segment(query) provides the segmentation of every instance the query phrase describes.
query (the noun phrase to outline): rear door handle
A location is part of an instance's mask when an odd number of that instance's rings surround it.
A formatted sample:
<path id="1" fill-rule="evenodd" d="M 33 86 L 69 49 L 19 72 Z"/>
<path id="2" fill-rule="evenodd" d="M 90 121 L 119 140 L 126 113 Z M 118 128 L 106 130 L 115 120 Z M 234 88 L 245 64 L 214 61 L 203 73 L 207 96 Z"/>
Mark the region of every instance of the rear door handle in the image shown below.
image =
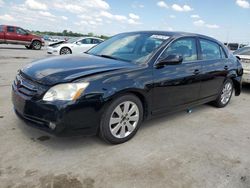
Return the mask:
<path id="1" fill-rule="evenodd" d="M 228 70 L 228 66 L 227 65 L 223 68 L 226 70 Z"/>
<path id="2" fill-rule="evenodd" d="M 197 69 L 196 70 L 195 69 L 193 73 L 196 75 L 197 75 L 201 72 Z"/>

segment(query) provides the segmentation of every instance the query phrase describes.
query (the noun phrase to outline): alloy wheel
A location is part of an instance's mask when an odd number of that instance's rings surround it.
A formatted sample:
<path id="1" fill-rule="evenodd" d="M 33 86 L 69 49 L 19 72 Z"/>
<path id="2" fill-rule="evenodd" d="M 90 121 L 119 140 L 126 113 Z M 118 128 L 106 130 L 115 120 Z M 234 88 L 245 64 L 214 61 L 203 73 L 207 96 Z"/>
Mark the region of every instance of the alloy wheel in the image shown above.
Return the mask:
<path id="1" fill-rule="evenodd" d="M 41 49 L 41 45 L 40 42 L 36 41 L 34 41 L 32 47 L 33 45 L 33 48 L 37 50 Z"/>
<path id="2" fill-rule="evenodd" d="M 60 54 L 62 55 L 71 54 L 71 53 L 70 49 L 66 48 L 62 48 Z"/>
<path id="3" fill-rule="evenodd" d="M 117 138 L 124 138 L 130 135 L 135 129 L 139 121 L 139 116 L 140 116 L 138 107 L 134 102 L 130 101 L 125 101 L 117 106 L 113 111 L 110 118 L 109 125 L 110 131 L 113 136 Z"/>
<path id="4" fill-rule="evenodd" d="M 232 84 L 231 82 L 227 82 L 224 86 L 222 91 L 221 98 L 221 103 L 225 105 L 226 104 L 228 103 L 232 94 L 233 88 Z"/>

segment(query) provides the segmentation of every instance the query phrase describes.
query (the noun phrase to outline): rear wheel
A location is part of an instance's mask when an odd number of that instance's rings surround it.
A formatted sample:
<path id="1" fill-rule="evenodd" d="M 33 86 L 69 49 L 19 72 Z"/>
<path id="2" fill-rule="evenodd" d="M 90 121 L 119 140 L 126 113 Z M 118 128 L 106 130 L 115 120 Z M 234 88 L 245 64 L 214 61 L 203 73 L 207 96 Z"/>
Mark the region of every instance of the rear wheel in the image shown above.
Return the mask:
<path id="1" fill-rule="evenodd" d="M 222 88 L 221 92 L 217 99 L 214 101 L 214 105 L 219 108 L 225 107 L 230 101 L 231 98 L 233 93 L 233 83 L 231 79 L 229 79 L 225 81 Z"/>
<path id="2" fill-rule="evenodd" d="M 36 40 L 34 41 L 33 41 L 31 45 L 32 49 L 36 50 L 40 50 L 42 46 L 41 42 Z"/>
<path id="3" fill-rule="evenodd" d="M 136 133 L 142 121 L 143 113 L 143 108 L 141 102 L 136 96 L 132 95 L 124 95 L 114 100 L 108 107 L 104 113 L 102 117 L 100 128 L 100 136 L 106 141 L 113 144 L 119 144 L 127 141 L 133 137 Z"/>
<path id="4" fill-rule="evenodd" d="M 71 48 L 65 47 L 63 47 L 60 51 L 60 55 L 65 55 L 70 54 L 73 52 L 69 49 Z"/>

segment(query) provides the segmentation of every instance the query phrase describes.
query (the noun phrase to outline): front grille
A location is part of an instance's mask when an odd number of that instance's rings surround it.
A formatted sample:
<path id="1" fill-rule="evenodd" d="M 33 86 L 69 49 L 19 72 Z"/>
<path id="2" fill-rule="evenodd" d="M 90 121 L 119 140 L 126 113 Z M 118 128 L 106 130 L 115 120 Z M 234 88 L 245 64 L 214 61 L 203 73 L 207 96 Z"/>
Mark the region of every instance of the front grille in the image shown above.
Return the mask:
<path id="1" fill-rule="evenodd" d="M 22 94 L 29 97 L 32 97 L 37 93 L 38 89 L 33 82 L 25 78 L 20 75 L 17 75 L 15 80 L 14 81 L 14 85 L 15 89 L 21 93 Z"/>

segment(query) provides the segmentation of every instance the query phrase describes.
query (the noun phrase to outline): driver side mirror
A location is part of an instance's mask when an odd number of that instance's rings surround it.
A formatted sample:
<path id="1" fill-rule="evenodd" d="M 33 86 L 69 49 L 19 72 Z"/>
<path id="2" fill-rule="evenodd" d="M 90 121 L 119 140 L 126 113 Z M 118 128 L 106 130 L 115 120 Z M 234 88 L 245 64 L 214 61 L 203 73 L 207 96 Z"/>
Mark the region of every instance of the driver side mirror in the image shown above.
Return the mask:
<path id="1" fill-rule="evenodd" d="M 179 55 L 168 55 L 167 57 L 160 60 L 159 59 L 159 63 L 158 61 L 156 65 L 158 67 L 161 67 L 167 65 L 177 65 L 182 63 L 183 59 L 183 57 Z"/>
<path id="2" fill-rule="evenodd" d="M 77 45 L 81 45 L 81 42 L 77 41 L 74 43 Z"/>

